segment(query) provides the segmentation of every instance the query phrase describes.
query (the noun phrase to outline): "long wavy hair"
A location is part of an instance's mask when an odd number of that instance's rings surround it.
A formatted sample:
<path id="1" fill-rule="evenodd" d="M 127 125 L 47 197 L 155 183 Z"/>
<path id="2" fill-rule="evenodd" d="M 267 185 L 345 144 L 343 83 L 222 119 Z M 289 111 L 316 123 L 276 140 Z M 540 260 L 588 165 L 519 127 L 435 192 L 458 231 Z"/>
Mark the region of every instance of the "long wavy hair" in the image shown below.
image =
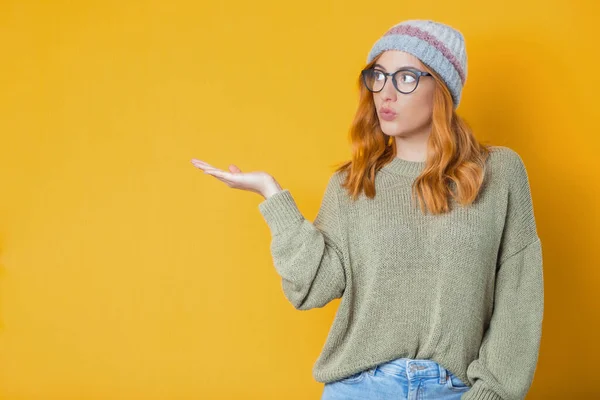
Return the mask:
<path id="1" fill-rule="evenodd" d="M 444 82 L 436 72 L 424 65 L 426 71 L 431 73 L 436 82 L 433 100 L 432 126 L 427 145 L 427 158 L 424 170 L 412 183 L 412 200 L 418 199 L 420 208 L 423 213 L 440 214 L 450 211 L 449 198 L 454 198 L 459 204 L 466 205 L 471 204 L 476 198 L 484 181 L 486 160 L 491 150 L 491 145 L 480 143 L 474 136 L 470 127 L 454 110 L 451 94 Z M 357 199 L 362 191 L 369 199 L 375 196 L 375 174 L 381 167 L 390 162 L 396 157 L 396 143 L 392 136 L 387 135 L 381 130 L 372 94 L 364 85 L 360 73 L 358 75 L 359 101 L 356 114 L 350 128 L 349 137 L 351 144 L 351 160 L 336 166 L 336 172 L 347 172 L 343 185 L 353 200 Z M 370 68 L 377 62 L 378 56 L 364 68 Z M 454 182 L 456 191 L 451 190 L 451 182 Z"/>

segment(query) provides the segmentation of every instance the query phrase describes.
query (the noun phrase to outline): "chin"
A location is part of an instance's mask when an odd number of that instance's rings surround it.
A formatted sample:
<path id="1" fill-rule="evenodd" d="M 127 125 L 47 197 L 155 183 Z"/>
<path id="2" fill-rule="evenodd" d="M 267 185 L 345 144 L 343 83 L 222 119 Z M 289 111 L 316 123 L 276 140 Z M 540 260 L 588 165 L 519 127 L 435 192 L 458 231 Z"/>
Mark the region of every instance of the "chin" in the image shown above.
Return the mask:
<path id="1" fill-rule="evenodd" d="M 386 121 L 385 120 L 386 124 L 384 125 L 380 125 L 382 132 L 389 136 L 401 136 L 405 134 L 406 133 L 404 129 L 400 128 L 397 123 Z"/>
<path id="2" fill-rule="evenodd" d="M 382 132 L 389 136 L 406 137 L 419 133 L 419 129 L 405 126 L 395 121 L 383 121 L 380 125 Z"/>

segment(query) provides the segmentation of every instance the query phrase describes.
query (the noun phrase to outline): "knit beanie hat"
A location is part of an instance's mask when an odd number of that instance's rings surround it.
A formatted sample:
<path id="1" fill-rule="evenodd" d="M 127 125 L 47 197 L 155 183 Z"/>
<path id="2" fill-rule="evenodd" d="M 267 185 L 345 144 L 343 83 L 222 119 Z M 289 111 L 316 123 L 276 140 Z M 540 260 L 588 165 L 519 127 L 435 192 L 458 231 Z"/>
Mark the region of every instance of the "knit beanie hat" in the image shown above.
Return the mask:
<path id="1" fill-rule="evenodd" d="M 418 20 L 414 19 L 401 22 L 393 26 L 380 38 L 374 44 L 367 57 L 368 64 L 381 53 L 386 50 L 399 50 L 412 54 L 442 77 L 452 95 L 455 110 L 460 102 L 462 88 L 466 80 L 467 72 L 467 60 L 464 37 L 461 32 L 445 24 L 430 20 Z"/>

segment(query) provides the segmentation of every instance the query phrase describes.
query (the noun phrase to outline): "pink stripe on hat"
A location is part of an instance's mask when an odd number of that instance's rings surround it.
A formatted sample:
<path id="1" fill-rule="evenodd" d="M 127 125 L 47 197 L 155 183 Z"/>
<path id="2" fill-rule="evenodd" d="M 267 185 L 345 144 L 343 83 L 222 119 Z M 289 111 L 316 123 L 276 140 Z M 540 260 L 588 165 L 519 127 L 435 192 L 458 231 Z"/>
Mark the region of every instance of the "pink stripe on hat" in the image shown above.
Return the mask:
<path id="1" fill-rule="evenodd" d="M 451 51 L 441 42 L 431 34 L 416 27 L 404 24 L 390 28 L 383 36 L 402 34 L 410 36 L 416 37 L 427 42 L 441 52 L 455 68 L 458 73 L 463 84 L 465 83 L 465 75 L 460 63 Z"/>

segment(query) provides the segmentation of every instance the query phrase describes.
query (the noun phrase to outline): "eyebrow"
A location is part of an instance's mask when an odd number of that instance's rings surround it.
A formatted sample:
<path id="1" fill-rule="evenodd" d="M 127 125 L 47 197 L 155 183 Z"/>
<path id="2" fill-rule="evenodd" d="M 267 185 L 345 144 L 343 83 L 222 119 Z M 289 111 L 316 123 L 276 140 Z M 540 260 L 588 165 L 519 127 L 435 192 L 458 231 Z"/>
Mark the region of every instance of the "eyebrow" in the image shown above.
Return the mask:
<path id="1" fill-rule="evenodd" d="M 411 68 L 418 69 L 418 67 L 411 65 L 406 65 L 404 66 L 400 67 L 395 71 L 405 68 Z M 386 71 L 385 67 L 384 67 L 381 65 L 376 63 L 375 65 L 374 63 L 374 67 L 379 67 Z"/>

